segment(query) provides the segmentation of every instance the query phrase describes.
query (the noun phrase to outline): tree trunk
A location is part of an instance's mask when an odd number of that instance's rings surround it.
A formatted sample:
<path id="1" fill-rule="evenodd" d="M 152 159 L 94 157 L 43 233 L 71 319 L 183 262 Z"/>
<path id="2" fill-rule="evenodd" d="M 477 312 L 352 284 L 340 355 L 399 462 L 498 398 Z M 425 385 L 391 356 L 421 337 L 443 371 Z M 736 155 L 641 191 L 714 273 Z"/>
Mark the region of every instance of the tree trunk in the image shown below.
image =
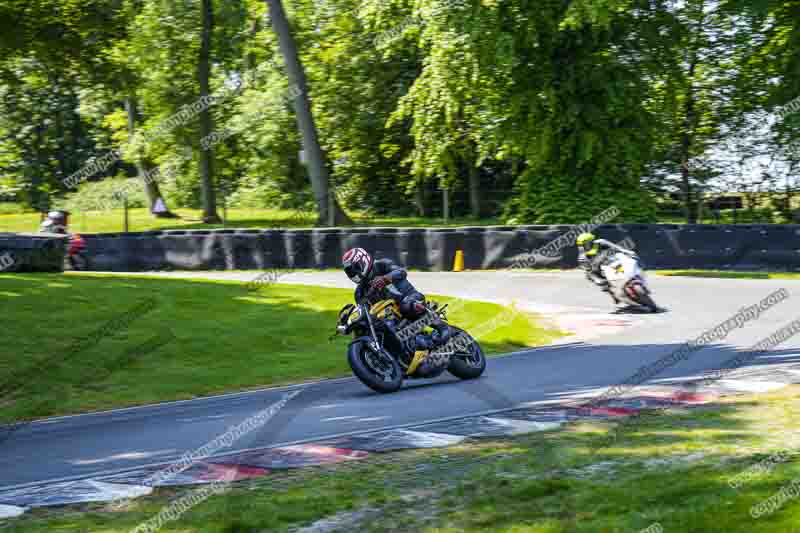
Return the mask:
<path id="1" fill-rule="evenodd" d="M 271 24 L 278 38 L 280 50 L 284 59 L 289 80 L 291 94 L 296 95 L 292 100 L 298 126 L 303 142 L 309 176 L 318 207 L 318 225 L 325 225 L 329 219 L 328 213 L 329 205 L 329 175 L 325 160 L 325 155 L 319 143 L 317 131 L 311 109 L 306 78 L 281 0 L 266 0 L 269 9 Z M 344 213 L 333 195 L 331 205 L 334 210 L 333 220 L 336 225 L 352 224 L 352 220 Z"/>
<path id="2" fill-rule="evenodd" d="M 471 213 L 474 218 L 479 219 L 481 216 L 482 212 L 480 184 L 480 178 L 478 170 L 472 162 L 468 161 L 468 170 L 469 188 Z"/>
<path id="3" fill-rule="evenodd" d="M 689 164 L 695 126 L 695 100 L 693 82 L 693 78 L 697 63 L 697 58 L 694 52 L 688 73 L 689 85 L 687 92 L 683 131 L 681 141 L 681 170 L 682 182 L 684 190 L 684 198 L 686 215 L 688 224 L 697 224 L 697 215 L 695 203 L 692 194 L 691 174 L 692 170 Z"/>
<path id="4" fill-rule="evenodd" d="M 418 215 L 422 217 L 427 217 L 429 213 L 427 207 L 426 203 L 425 184 L 424 180 L 417 182 L 415 193 L 415 202 L 417 207 Z"/>
<path id="5" fill-rule="evenodd" d="M 682 181 L 684 192 L 684 209 L 688 224 L 696 224 L 696 219 L 694 209 L 692 194 L 692 188 L 690 180 L 690 172 L 688 168 L 682 167 L 681 171 L 682 175 Z"/>
<path id="6" fill-rule="evenodd" d="M 200 88 L 200 98 L 204 100 L 210 93 L 209 83 L 210 75 L 210 58 L 211 38 L 213 27 L 213 9 L 212 0 L 201 0 L 202 20 L 202 30 L 201 43 L 197 74 Z M 203 214 L 203 223 L 221 223 L 221 219 L 217 213 L 214 185 L 213 147 L 209 146 L 206 150 L 201 150 L 199 156 L 199 167 L 202 186 Z M 213 131 L 213 120 L 207 105 L 200 114 L 200 139 L 207 138 Z"/>
<path id="7" fill-rule="evenodd" d="M 246 56 L 246 64 L 247 72 L 254 73 L 258 65 L 258 61 L 254 49 Z M 257 35 L 261 28 L 261 19 L 257 17 L 252 22 L 250 30 L 250 39 L 254 42 Z"/>
<path id="8" fill-rule="evenodd" d="M 36 128 L 35 157 L 37 163 L 31 176 L 30 195 L 32 205 L 38 205 L 43 207 L 42 212 L 49 211 L 51 207 L 51 200 L 50 195 L 40 190 L 39 186 L 42 182 L 42 176 L 46 175 L 44 171 L 47 167 L 47 157 L 45 153 L 43 127 L 40 123 Z"/>
<path id="9" fill-rule="evenodd" d="M 163 212 L 154 213 L 153 209 L 160 198 L 166 209 L 166 203 L 162 196 L 156 179 L 147 179 L 153 169 L 149 168 L 147 164 L 138 158 L 134 162 L 137 173 L 137 178 L 142 180 L 147 198 L 150 212 L 155 216 L 161 218 L 176 218 L 176 216 L 167 209 Z M 125 101 L 125 106 L 127 117 L 127 126 L 129 138 L 133 138 L 135 131 L 137 107 L 135 96 L 129 96 Z"/>
<path id="10" fill-rule="evenodd" d="M 699 61 L 699 44 L 695 42 L 689 42 L 689 56 L 688 60 L 689 66 L 686 79 L 688 83 L 686 97 L 684 121 L 681 139 L 681 174 L 685 197 L 684 198 L 686 214 L 688 224 L 697 224 L 697 201 L 694 196 L 691 179 L 694 170 L 689 165 L 692 149 L 695 142 L 698 119 L 696 112 L 696 100 L 694 82 L 694 78 Z M 700 35 L 702 27 L 705 23 L 705 0 L 700 0 L 697 10 L 697 35 Z"/>

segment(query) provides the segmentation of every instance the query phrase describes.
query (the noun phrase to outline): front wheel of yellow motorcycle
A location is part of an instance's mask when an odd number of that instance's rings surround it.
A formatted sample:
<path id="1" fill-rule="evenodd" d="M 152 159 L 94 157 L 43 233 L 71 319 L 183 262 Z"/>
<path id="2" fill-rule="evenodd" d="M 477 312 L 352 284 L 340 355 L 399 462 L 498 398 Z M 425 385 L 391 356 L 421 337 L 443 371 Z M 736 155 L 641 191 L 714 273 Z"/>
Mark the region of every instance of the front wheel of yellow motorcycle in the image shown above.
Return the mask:
<path id="1" fill-rule="evenodd" d="M 376 392 L 385 393 L 395 392 L 401 388 L 403 381 L 403 373 L 397 361 L 387 353 L 376 353 L 370 346 L 368 342 L 362 341 L 357 341 L 350 344 L 348 351 L 348 362 L 353 372 L 360 381 Z"/>
<path id="2" fill-rule="evenodd" d="M 451 332 L 451 339 L 448 344 L 453 345 L 453 351 L 448 368 L 448 372 L 461 379 L 474 379 L 480 377 L 483 373 L 486 367 L 486 358 L 478 342 L 465 331 L 454 326 L 450 326 Z"/>

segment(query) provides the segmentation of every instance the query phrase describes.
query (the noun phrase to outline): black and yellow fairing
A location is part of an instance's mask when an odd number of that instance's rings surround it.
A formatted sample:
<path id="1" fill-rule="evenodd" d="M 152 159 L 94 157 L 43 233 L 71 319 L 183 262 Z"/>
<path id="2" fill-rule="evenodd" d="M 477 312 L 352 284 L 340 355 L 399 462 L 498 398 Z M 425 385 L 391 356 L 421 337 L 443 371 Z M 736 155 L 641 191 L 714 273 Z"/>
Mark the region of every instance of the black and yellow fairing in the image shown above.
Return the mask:
<path id="1" fill-rule="evenodd" d="M 370 314 L 382 320 L 397 319 L 401 317 L 399 307 L 395 300 L 391 299 L 383 300 L 376 303 L 370 308 Z"/>
<path id="2" fill-rule="evenodd" d="M 388 299 L 377 302 L 370 307 L 369 314 L 381 320 L 399 319 L 401 316 L 398 304 L 392 299 Z M 362 319 L 362 307 L 350 304 L 341 310 L 339 316 L 339 322 L 346 325 L 348 329 Z"/>
<path id="3" fill-rule="evenodd" d="M 393 354 L 404 370 L 406 377 L 419 378 L 427 378 L 434 377 L 442 373 L 447 367 L 449 358 L 445 356 L 426 357 L 417 361 L 411 366 L 408 360 L 399 355 L 407 352 L 408 348 L 405 342 L 393 335 L 384 336 L 381 332 L 382 324 L 374 324 L 382 340 L 381 341 L 389 353 Z M 339 325 L 337 329 L 337 334 L 354 334 L 356 342 L 360 339 L 370 340 L 366 318 L 364 314 L 365 306 L 349 304 L 339 312 Z M 369 309 L 369 315 L 373 316 L 378 322 L 402 319 L 399 306 L 394 299 L 386 299 L 372 304 Z M 433 330 L 429 325 L 425 325 L 418 333 L 429 333 Z M 412 352 L 410 355 L 413 360 L 416 353 Z"/>

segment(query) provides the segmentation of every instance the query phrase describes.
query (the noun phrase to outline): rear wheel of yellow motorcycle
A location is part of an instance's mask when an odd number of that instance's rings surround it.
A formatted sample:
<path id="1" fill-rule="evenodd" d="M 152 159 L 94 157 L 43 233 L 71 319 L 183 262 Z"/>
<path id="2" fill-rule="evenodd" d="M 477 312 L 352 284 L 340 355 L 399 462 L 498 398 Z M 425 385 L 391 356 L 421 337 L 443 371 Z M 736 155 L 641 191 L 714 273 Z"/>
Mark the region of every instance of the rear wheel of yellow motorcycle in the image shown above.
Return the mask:
<path id="1" fill-rule="evenodd" d="M 374 352 L 367 342 L 353 342 L 348 348 L 348 362 L 353 372 L 360 381 L 376 392 L 385 393 L 395 392 L 401 388 L 403 380 L 403 374 L 398 362 L 387 353 L 379 354 Z"/>
<path id="2" fill-rule="evenodd" d="M 474 379 L 482 375 L 486 366 L 486 358 L 478 342 L 462 329 L 456 327 L 450 326 L 454 349 L 454 353 L 451 358 L 448 368 L 448 372 L 461 379 Z"/>

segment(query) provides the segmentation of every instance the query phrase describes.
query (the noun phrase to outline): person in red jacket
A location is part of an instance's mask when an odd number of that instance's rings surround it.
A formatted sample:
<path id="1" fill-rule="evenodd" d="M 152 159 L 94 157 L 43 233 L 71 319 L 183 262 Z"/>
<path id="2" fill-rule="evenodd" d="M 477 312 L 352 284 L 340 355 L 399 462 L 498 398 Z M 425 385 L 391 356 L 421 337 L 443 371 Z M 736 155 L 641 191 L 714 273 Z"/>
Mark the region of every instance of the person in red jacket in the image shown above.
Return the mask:
<path id="1" fill-rule="evenodd" d="M 78 234 L 68 234 L 68 222 L 69 212 L 61 210 L 50 211 L 40 227 L 40 232 L 44 232 L 62 234 L 69 236 L 69 244 L 67 252 L 67 258 L 71 267 L 76 270 L 85 270 L 88 266 L 88 261 L 86 257 L 86 244 L 84 239 Z"/>

